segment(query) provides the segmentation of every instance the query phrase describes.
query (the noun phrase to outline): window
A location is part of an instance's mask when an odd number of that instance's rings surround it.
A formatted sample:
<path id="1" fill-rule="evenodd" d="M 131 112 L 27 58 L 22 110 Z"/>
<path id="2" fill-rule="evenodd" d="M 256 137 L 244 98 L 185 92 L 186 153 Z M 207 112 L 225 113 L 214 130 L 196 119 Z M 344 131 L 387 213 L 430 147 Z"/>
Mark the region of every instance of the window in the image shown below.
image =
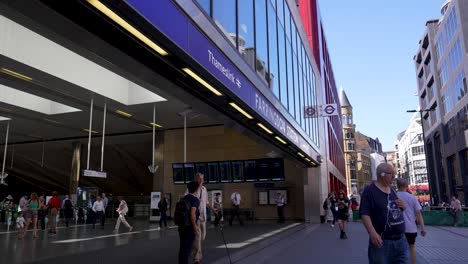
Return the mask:
<path id="1" fill-rule="evenodd" d="M 422 155 L 424 154 L 424 146 L 420 145 L 422 146 L 418 146 L 412 147 L 412 154 L 413 156 Z"/>
<path id="2" fill-rule="evenodd" d="M 255 45 L 254 22 L 254 5 L 253 0 L 243 0 L 242 4 L 238 4 L 238 34 L 237 43 L 238 49 L 241 54 L 247 62 L 252 68 L 255 68 Z"/>
<path id="3" fill-rule="evenodd" d="M 283 106 L 286 108 L 288 107 L 288 88 L 287 83 L 288 85 L 287 76 L 287 66 L 291 67 L 291 65 L 287 65 L 286 60 L 285 35 L 283 26 L 280 24 L 278 24 L 278 52 L 279 58 L 278 56 L 279 65 L 280 91 L 280 100 Z"/>
<path id="4" fill-rule="evenodd" d="M 449 57 L 451 69 L 450 73 L 455 72 L 462 60 L 462 57 L 463 55 L 460 40 L 459 38 L 458 38 L 449 53 Z"/>
<path id="5" fill-rule="evenodd" d="M 457 29 L 458 22 L 457 21 L 456 10 L 454 9 L 452 9 L 445 23 L 446 38 L 446 42 L 449 43 L 455 33 Z"/>
<path id="6" fill-rule="evenodd" d="M 212 15 L 214 20 L 216 24 L 227 37 L 232 44 L 236 47 L 236 0 L 212 0 Z"/>
<path id="7" fill-rule="evenodd" d="M 466 85 L 466 80 L 464 74 L 464 72 L 461 72 L 454 81 L 453 88 L 454 95 L 453 98 L 455 102 L 455 104 L 463 98 L 466 93 L 466 88 L 465 83 Z"/>
<path id="8" fill-rule="evenodd" d="M 289 39 L 286 42 L 286 47 L 287 63 L 286 67 L 287 69 L 288 91 L 288 110 L 294 119 L 295 117 L 295 102 L 294 97 L 295 99 L 294 90 L 294 78 L 293 71 L 294 73 L 294 68 L 291 43 Z"/>
<path id="9" fill-rule="evenodd" d="M 270 80 L 268 69 L 268 57 L 267 34 L 267 29 L 266 4 L 265 0 L 255 0 L 255 24 L 256 28 L 255 32 L 256 54 L 257 58 L 256 59 L 256 69 L 257 73 L 261 76 L 261 79 L 268 83 L 269 78 Z"/>
<path id="10" fill-rule="evenodd" d="M 441 66 L 441 68 L 439 73 L 440 77 L 441 84 L 442 88 L 448 80 L 449 79 L 448 66 L 446 61 L 444 61 Z"/>
<path id="11" fill-rule="evenodd" d="M 444 104 L 445 114 L 449 113 L 453 108 L 454 106 L 452 98 L 452 91 L 451 87 L 448 87 L 444 93 L 442 100 Z"/>
<path id="12" fill-rule="evenodd" d="M 280 87 L 279 80 L 278 57 L 277 28 L 277 18 L 275 9 L 272 5 L 270 1 L 268 1 L 268 42 L 269 64 L 269 69 L 270 75 L 269 86 L 277 98 L 279 98 L 279 91 Z"/>
<path id="13" fill-rule="evenodd" d="M 354 138 L 354 134 L 351 132 L 347 132 L 346 135 L 346 139 L 353 139 Z"/>
<path id="14" fill-rule="evenodd" d="M 356 149 L 355 148 L 354 143 L 347 143 L 347 145 L 348 151 L 352 151 Z"/>
<path id="15" fill-rule="evenodd" d="M 211 7 L 210 0 L 197 0 L 197 1 L 204 11 L 210 16 L 211 16 Z"/>
<path id="16" fill-rule="evenodd" d="M 436 43 L 437 50 L 437 54 L 439 61 L 443 55 L 445 51 L 445 44 L 443 36 L 443 34 L 440 34 L 437 40 L 437 45 Z"/>

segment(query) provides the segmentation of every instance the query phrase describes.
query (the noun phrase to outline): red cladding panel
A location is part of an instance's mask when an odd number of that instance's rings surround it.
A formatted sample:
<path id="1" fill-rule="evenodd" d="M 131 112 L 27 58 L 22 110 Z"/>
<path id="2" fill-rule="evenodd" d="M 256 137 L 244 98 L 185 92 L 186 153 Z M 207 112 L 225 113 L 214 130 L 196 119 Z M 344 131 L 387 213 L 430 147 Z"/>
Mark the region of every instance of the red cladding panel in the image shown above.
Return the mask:
<path id="1" fill-rule="evenodd" d="M 317 0 L 298 0 L 300 16 L 301 16 L 305 31 L 316 62 L 319 68 L 321 67 L 320 60 L 319 30 L 318 21 L 319 21 L 318 14 Z"/>

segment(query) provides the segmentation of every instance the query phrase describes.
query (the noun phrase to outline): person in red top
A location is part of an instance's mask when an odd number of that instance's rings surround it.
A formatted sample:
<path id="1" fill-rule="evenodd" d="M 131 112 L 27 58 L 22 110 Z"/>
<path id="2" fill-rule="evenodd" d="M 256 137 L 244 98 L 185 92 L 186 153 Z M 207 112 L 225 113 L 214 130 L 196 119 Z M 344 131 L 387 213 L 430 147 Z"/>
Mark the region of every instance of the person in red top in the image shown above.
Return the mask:
<path id="1" fill-rule="evenodd" d="M 61 207 L 61 203 L 57 195 L 57 192 L 54 191 L 52 194 L 52 198 L 49 201 L 47 206 L 48 208 L 49 214 L 48 212 L 49 226 L 50 228 L 49 233 L 56 234 L 56 228 L 57 224 L 56 222 L 57 216 Z"/>

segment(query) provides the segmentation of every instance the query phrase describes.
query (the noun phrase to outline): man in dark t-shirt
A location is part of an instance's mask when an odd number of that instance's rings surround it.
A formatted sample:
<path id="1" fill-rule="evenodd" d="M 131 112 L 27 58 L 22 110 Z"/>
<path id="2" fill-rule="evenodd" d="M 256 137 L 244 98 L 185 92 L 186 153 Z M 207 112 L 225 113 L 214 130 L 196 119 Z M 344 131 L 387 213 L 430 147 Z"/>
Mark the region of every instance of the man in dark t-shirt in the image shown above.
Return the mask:
<path id="1" fill-rule="evenodd" d="M 189 193 L 182 199 L 186 200 L 190 206 L 189 213 L 190 221 L 191 225 L 179 226 L 179 234 L 180 242 L 179 253 L 179 264 L 188 264 L 191 251 L 195 240 L 197 229 L 197 222 L 200 215 L 199 207 L 200 201 L 195 194 L 199 188 L 199 184 L 193 181 L 188 184 L 187 187 Z"/>
<path id="2" fill-rule="evenodd" d="M 395 177 L 395 172 L 392 165 L 385 163 L 381 163 L 377 168 L 377 180 L 365 188 L 362 195 L 360 209 L 361 217 L 370 237 L 368 252 L 369 263 L 387 264 L 388 263 L 399 263 L 404 264 L 409 263 L 409 247 L 405 237 L 405 225 L 403 211 L 406 207 L 402 199 L 399 199 L 396 193 L 392 188 L 392 183 Z"/>

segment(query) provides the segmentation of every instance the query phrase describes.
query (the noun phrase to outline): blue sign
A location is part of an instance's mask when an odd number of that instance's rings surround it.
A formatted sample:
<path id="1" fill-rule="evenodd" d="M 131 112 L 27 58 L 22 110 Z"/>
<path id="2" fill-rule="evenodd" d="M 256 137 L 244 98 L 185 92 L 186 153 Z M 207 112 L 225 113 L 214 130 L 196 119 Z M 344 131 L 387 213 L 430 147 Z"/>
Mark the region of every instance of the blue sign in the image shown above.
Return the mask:
<path id="1" fill-rule="evenodd" d="M 312 156 L 312 150 L 310 145 L 290 123 L 286 121 L 282 115 L 259 91 L 238 69 L 192 22 L 175 4 L 173 1 L 167 0 L 150 1 L 148 0 L 126 0 L 131 6 L 171 40 L 188 54 L 229 89 L 232 93 L 236 95 L 241 99 L 273 126 L 284 136 L 310 156 Z"/>

